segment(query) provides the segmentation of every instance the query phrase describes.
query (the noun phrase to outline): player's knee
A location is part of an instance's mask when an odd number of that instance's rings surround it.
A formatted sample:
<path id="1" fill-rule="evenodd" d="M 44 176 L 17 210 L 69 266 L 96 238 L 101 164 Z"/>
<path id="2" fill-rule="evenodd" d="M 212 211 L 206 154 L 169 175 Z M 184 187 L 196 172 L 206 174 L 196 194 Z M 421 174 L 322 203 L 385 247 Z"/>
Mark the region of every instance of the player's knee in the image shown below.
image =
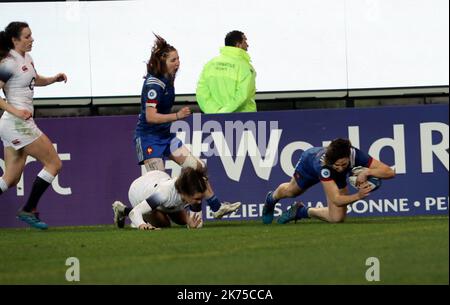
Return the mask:
<path id="1" fill-rule="evenodd" d="M 63 165 L 61 160 L 58 158 L 54 163 L 54 165 L 56 173 L 57 175 L 61 170 Z"/>
<path id="2" fill-rule="evenodd" d="M 48 163 L 44 163 L 44 168 L 46 168 L 48 172 L 54 176 L 55 176 L 61 171 L 62 167 L 62 162 L 59 158 L 55 158 L 55 159 Z"/>

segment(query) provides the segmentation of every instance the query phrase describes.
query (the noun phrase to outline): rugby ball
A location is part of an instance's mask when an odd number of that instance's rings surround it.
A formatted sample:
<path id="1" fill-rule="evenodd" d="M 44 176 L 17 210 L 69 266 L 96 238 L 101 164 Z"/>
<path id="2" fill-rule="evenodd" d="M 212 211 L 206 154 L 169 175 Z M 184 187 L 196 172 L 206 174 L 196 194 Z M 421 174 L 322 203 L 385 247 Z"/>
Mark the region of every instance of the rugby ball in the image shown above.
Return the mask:
<path id="1" fill-rule="evenodd" d="M 358 187 L 356 185 L 356 181 L 357 177 L 362 171 L 366 169 L 365 167 L 356 167 L 352 169 L 352 173 L 350 177 L 349 178 L 349 184 L 356 189 L 358 189 Z M 367 180 L 367 181 L 369 184 L 372 192 L 378 189 L 381 185 L 381 179 L 377 178 L 378 177 L 369 176 Z"/>

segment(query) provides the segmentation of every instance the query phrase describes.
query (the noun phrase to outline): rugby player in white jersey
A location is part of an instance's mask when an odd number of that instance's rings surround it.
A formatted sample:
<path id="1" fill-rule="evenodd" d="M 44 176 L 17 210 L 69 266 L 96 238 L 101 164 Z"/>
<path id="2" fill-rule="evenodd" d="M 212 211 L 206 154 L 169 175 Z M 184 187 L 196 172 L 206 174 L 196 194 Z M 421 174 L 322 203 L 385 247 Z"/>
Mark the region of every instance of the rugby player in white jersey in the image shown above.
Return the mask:
<path id="1" fill-rule="evenodd" d="M 127 207 L 119 201 L 113 202 L 114 220 L 115 224 L 120 228 L 124 227 L 126 215 L 130 218 L 132 226 L 142 230 L 147 230 L 158 229 L 164 227 L 170 227 L 172 222 L 181 225 L 185 225 L 189 228 L 201 228 L 203 224 L 202 215 L 201 202 L 207 195 L 210 188 L 207 175 L 203 168 L 195 169 L 189 167 L 183 169 L 179 177 L 172 179 L 167 173 L 157 170 L 153 170 L 138 178 L 132 183 L 129 189 L 129 201 L 132 207 Z"/>
<path id="2" fill-rule="evenodd" d="M 51 77 L 43 77 L 37 73 L 32 59 L 28 52 L 30 52 L 34 41 L 31 30 L 27 23 L 21 22 L 11 22 L 4 31 L 0 31 L 0 88 L 5 93 L 6 100 L 0 97 L 0 109 L 4 111 L 0 119 L 0 135 L 4 148 L 5 170 L 0 179 L 0 195 L 18 183 L 24 170 L 27 155 L 33 157 L 43 164 L 43 168 L 38 174 L 33 184 L 30 195 L 25 205 L 18 211 L 17 218 L 35 228 L 42 229 L 48 229 L 47 224 L 40 220 L 36 209 L 39 200 L 62 167 L 62 163 L 52 143 L 44 133 L 38 128 L 33 119 L 34 109 L 33 104 L 34 86 L 46 86 L 58 82 L 67 81 L 67 77 L 63 72 Z"/>

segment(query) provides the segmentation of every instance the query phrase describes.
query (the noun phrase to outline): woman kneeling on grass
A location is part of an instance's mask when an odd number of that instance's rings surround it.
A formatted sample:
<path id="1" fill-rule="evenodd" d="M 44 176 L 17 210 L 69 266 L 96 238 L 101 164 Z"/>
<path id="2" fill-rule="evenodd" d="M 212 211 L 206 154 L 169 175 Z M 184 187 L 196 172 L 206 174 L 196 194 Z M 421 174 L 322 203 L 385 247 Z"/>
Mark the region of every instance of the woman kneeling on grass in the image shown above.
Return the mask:
<path id="1" fill-rule="evenodd" d="M 182 225 L 187 225 L 188 228 L 201 228 L 203 224 L 201 202 L 211 191 L 205 169 L 184 168 L 179 177 L 172 179 L 167 173 L 157 170 L 151 171 L 136 179 L 131 185 L 129 191 L 129 198 L 132 208 L 127 207 L 119 201 L 113 202 L 114 220 L 115 224 L 120 228 L 124 227 L 126 215 L 130 218 L 132 227 L 144 230 L 151 230 L 164 227 L 170 227 L 172 221 L 177 224 Z"/>

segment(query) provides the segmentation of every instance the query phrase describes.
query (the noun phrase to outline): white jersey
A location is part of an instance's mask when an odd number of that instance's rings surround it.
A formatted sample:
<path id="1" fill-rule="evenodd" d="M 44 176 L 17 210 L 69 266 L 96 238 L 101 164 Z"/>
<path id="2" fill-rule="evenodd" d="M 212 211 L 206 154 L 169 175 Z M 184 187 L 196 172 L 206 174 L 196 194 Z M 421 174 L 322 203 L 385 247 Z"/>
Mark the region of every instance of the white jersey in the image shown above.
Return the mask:
<path id="1" fill-rule="evenodd" d="M 34 109 L 33 104 L 34 86 L 37 75 L 31 56 L 26 52 L 24 57 L 14 50 L 10 50 L 9 55 L 0 62 L 0 81 L 4 82 L 5 84 L 3 88 L 7 102 L 18 109 L 25 109 L 29 111 L 33 114 Z M 5 112 L 3 116 L 12 116 L 12 114 Z"/>
<path id="2" fill-rule="evenodd" d="M 138 178 L 131 184 L 129 191 L 129 200 L 132 206 L 134 207 L 146 199 L 152 209 L 160 210 L 166 213 L 177 212 L 183 210 L 187 204 L 182 201 L 181 197 L 175 188 L 175 183 L 176 179 L 172 179 L 168 174 L 162 171 L 155 170 L 149 172 Z"/>
<path id="3" fill-rule="evenodd" d="M 29 111 L 33 114 L 34 110 L 33 103 L 34 85 L 37 74 L 35 70 L 31 56 L 27 52 L 24 57 L 14 50 L 10 50 L 9 55 L 0 62 L 0 80 L 5 84 L 3 88 L 7 103 L 18 109 L 24 109 Z M 24 120 L 15 116 L 9 112 L 5 111 L 0 119 L 0 137 L 5 147 L 12 147 L 17 150 L 22 148 L 33 142 L 42 135 L 42 131 L 37 127 L 33 119 Z"/>

